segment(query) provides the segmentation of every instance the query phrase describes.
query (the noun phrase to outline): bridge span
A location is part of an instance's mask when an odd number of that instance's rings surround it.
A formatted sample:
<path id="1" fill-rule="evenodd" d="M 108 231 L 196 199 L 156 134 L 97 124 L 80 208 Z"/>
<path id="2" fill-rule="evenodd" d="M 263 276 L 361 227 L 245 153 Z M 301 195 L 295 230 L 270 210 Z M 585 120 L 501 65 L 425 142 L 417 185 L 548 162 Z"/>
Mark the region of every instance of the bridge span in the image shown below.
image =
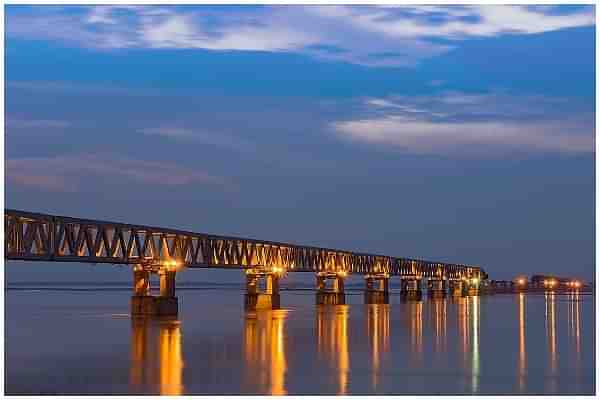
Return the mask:
<path id="1" fill-rule="evenodd" d="M 168 310 L 177 309 L 177 300 L 175 296 L 175 273 L 182 268 L 245 269 L 247 280 L 246 306 L 260 306 L 266 297 L 270 306 L 279 305 L 278 281 L 285 274 L 291 272 L 314 272 L 317 276 L 318 302 L 343 302 L 343 279 L 350 274 L 365 275 L 368 292 L 378 294 L 365 300 L 386 301 L 389 276 L 401 276 L 401 291 L 412 297 L 420 298 L 421 281 L 426 279 L 432 292 L 445 293 L 448 286 L 459 286 L 461 292 L 468 288 L 460 282 L 472 282 L 470 286 L 477 286 L 479 280 L 486 276 L 484 271 L 478 266 L 437 262 L 277 242 L 206 234 L 173 229 L 36 213 L 5 208 L 5 259 L 15 260 L 127 264 L 134 266 L 134 298 L 131 311 L 141 311 L 145 306 L 150 314 L 158 309 L 155 305 L 170 297 Z M 152 272 L 160 275 L 160 296 L 150 296 L 149 276 Z M 265 279 L 266 288 L 261 291 L 258 282 Z M 333 288 L 327 289 L 327 281 L 333 281 Z"/>

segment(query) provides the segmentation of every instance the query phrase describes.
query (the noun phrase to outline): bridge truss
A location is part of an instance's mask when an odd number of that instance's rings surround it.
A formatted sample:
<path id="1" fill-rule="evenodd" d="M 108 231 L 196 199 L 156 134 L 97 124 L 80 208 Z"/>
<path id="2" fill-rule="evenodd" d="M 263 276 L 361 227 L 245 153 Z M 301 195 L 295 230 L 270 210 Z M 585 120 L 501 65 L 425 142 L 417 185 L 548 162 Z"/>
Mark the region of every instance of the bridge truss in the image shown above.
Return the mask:
<path id="1" fill-rule="evenodd" d="M 452 264 L 361 253 L 331 249 L 233 237 L 228 237 L 163 228 L 58 216 L 5 209 L 5 259 L 14 260 L 77 262 L 123 264 L 148 264 L 175 261 L 188 268 L 249 268 L 257 266 L 276 266 L 284 268 L 289 272 L 307 272 L 342 271 L 353 274 L 387 273 L 391 275 L 416 275 L 424 277 L 445 277 L 451 279 L 478 277 L 484 273 L 479 267 L 459 264 Z"/>

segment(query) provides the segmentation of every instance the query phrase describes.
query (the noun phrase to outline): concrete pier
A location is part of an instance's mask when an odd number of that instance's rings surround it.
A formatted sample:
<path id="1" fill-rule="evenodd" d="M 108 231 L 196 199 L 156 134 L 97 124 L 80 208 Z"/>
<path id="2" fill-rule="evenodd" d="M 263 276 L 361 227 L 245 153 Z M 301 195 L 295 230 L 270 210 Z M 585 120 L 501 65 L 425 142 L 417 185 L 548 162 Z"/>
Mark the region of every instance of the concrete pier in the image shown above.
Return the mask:
<path id="1" fill-rule="evenodd" d="M 446 280 L 439 278 L 428 279 L 428 298 L 446 298 Z"/>
<path id="2" fill-rule="evenodd" d="M 496 290 L 495 290 L 494 286 L 492 286 L 490 282 L 486 280 L 487 281 L 481 281 L 479 290 L 481 295 L 492 295 L 496 294 Z M 511 293 L 515 292 L 515 293 L 519 292 L 519 288 L 517 287 L 511 287 L 510 290 Z"/>
<path id="3" fill-rule="evenodd" d="M 246 311 L 259 310 L 271 310 L 280 308 L 279 280 L 279 276 L 276 272 L 270 271 L 259 271 L 251 269 L 246 271 L 246 292 L 244 298 L 244 306 Z M 260 280 L 264 278 L 264 289 L 261 290 L 260 285 Z"/>
<path id="4" fill-rule="evenodd" d="M 402 277 L 400 283 L 400 297 L 401 301 L 419 301 L 422 299 L 421 278 L 419 277 Z"/>
<path id="5" fill-rule="evenodd" d="M 132 296 L 131 301 L 131 312 L 132 316 L 167 316 L 174 317 L 178 315 L 178 299 L 175 297 L 170 298 L 155 296 Z"/>
<path id="6" fill-rule="evenodd" d="M 478 296 L 481 294 L 480 287 L 480 279 L 475 277 L 475 278 L 468 279 L 466 282 L 467 288 L 467 295 L 470 296 Z"/>
<path id="7" fill-rule="evenodd" d="M 386 274 L 371 274 L 365 276 L 365 285 L 364 300 L 365 304 L 389 304 L 389 276 Z"/>
<path id="8" fill-rule="evenodd" d="M 316 284 L 317 288 L 316 295 L 316 305 L 344 305 L 345 303 L 344 279 L 347 273 L 343 272 L 319 272 L 316 277 Z M 333 283 L 330 288 L 326 287 L 329 280 Z"/>
<path id="9" fill-rule="evenodd" d="M 451 280 L 448 282 L 449 286 L 449 293 L 451 297 L 463 297 L 467 295 L 466 286 L 463 280 Z"/>
<path id="10" fill-rule="evenodd" d="M 135 265 L 133 273 L 133 289 L 134 293 L 131 299 L 131 316 L 169 316 L 174 317 L 178 315 L 178 300 L 175 296 L 175 281 L 176 271 L 165 268 L 159 268 L 154 270 L 147 266 Z M 158 272 L 160 285 L 158 296 L 151 294 L 150 279 L 151 272 Z"/>

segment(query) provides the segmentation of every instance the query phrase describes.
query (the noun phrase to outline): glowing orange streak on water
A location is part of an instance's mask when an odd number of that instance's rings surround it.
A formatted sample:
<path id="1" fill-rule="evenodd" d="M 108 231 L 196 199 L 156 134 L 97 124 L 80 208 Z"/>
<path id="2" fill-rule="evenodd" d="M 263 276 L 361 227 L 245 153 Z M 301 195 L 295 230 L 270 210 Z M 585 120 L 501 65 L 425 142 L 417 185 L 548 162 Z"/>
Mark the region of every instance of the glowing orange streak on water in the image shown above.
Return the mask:
<path id="1" fill-rule="evenodd" d="M 555 392 L 556 390 L 557 357 L 556 338 L 556 314 L 555 305 L 556 301 L 554 293 L 545 293 L 546 305 L 547 338 L 548 342 L 549 360 L 550 377 L 547 381 L 550 392 Z"/>
<path id="2" fill-rule="evenodd" d="M 160 330 L 160 395 L 178 395 L 182 394 L 182 373 L 183 365 L 181 353 L 181 336 L 179 324 L 172 326 L 166 326 Z"/>
<path id="3" fill-rule="evenodd" d="M 379 304 L 381 305 L 370 305 L 368 309 L 367 328 L 369 339 L 371 345 L 372 367 L 372 386 L 374 390 L 377 387 L 381 362 L 381 354 L 389 350 L 389 305 Z"/>
<path id="4" fill-rule="evenodd" d="M 347 307 L 343 307 L 343 312 L 337 314 L 336 323 L 340 328 L 339 331 L 339 342 L 338 353 L 340 354 L 339 363 L 339 370 L 340 390 L 339 394 L 345 394 L 347 391 L 347 385 L 349 366 L 348 336 L 347 326 L 348 316 Z"/>
<path id="5" fill-rule="evenodd" d="M 181 330 L 179 321 L 160 321 L 149 319 L 140 319 L 132 321 L 130 383 L 136 386 L 141 385 L 158 386 L 159 394 L 178 395 L 183 392 L 182 376 L 183 366 L 181 343 Z"/>
<path id="6" fill-rule="evenodd" d="M 284 339 L 284 324 L 285 320 L 284 317 L 278 316 L 273 318 L 273 328 L 271 338 L 271 371 L 272 375 L 271 390 L 271 395 L 283 395 L 287 394 L 285 387 L 285 376 L 287 369 L 287 363 L 285 354 Z"/>
<path id="7" fill-rule="evenodd" d="M 288 393 L 285 387 L 285 379 L 287 371 L 287 365 L 285 341 L 285 320 L 288 314 L 283 310 L 274 310 L 272 311 L 262 311 L 248 314 L 245 323 L 244 347 L 245 353 L 245 361 L 251 374 L 250 373 L 248 384 L 266 389 L 271 395 L 284 395 Z"/>
<path id="8" fill-rule="evenodd" d="M 334 366 L 337 372 L 338 388 L 338 394 L 345 394 L 347 390 L 349 368 L 350 362 L 348 344 L 348 318 L 349 314 L 347 305 L 338 305 L 336 306 L 320 306 L 317 312 L 317 344 L 318 352 L 324 355 L 329 363 Z"/>
<path id="9" fill-rule="evenodd" d="M 479 296 L 471 297 L 472 301 L 473 309 L 473 336 L 472 361 L 472 391 L 477 392 L 479 388 L 478 386 L 479 380 L 479 369 L 480 365 L 479 354 L 479 304 L 480 300 Z"/>
<path id="10" fill-rule="evenodd" d="M 524 293 L 520 293 L 519 297 L 519 351 L 518 378 L 519 376 L 519 388 L 522 392 L 525 386 L 526 370 L 526 360 L 525 337 L 525 297 Z"/>

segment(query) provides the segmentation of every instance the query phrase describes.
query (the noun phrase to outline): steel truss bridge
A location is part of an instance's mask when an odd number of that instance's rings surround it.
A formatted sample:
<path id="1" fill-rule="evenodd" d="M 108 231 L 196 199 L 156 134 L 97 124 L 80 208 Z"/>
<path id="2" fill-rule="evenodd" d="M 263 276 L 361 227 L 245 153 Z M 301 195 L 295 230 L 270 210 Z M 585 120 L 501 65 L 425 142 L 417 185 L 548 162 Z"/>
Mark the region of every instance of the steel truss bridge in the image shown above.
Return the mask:
<path id="1" fill-rule="evenodd" d="M 281 267 L 290 272 L 343 272 L 351 274 L 369 274 L 386 273 L 390 275 L 415 275 L 427 278 L 459 279 L 483 276 L 483 270 L 476 266 L 453 264 L 362 253 L 340 250 L 251 239 L 221 236 L 172 229 L 35 213 L 10 209 L 5 209 L 5 258 L 12 260 L 75 262 L 121 264 L 158 264 L 167 261 L 174 261 L 188 268 L 203 268 L 244 269 L 258 266 Z"/>

